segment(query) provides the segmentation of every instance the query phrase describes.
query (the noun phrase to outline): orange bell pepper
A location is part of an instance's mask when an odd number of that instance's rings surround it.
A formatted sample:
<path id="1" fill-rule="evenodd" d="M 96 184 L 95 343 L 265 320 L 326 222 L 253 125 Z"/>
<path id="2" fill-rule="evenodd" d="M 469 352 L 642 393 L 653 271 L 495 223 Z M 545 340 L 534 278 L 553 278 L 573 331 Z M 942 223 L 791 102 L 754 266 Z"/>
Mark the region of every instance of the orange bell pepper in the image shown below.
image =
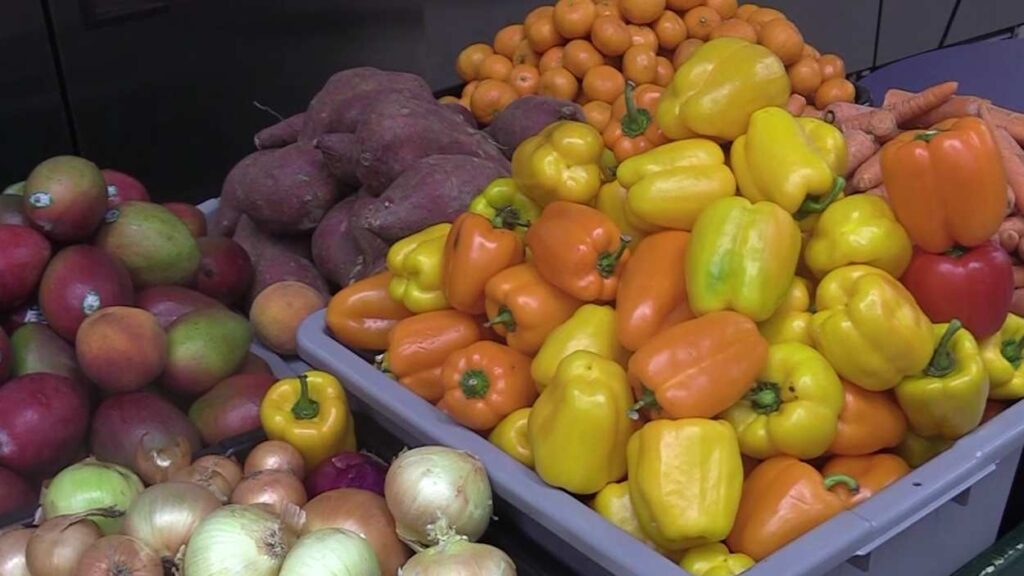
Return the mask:
<path id="1" fill-rule="evenodd" d="M 836 437 L 829 449 L 832 454 L 847 456 L 856 456 L 869 454 L 899 445 L 906 436 L 908 423 L 905 415 L 897 403 L 891 391 L 877 392 L 867 390 L 844 380 L 842 384 L 844 389 L 844 404 L 840 413 Z"/>
<path id="2" fill-rule="evenodd" d="M 530 375 L 530 358 L 507 346 L 484 340 L 475 343 L 450 355 L 444 363 L 441 379 L 444 389 L 444 395 L 437 406 L 457 422 L 475 431 L 486 431 L 492 429 L 506 416 L 514 411 L 531 405 L 539 394 Z"/>
<path id="3" fill-rule="evenodd" d="M 1009 407 L 1009 403 L 1004 401 L 992 400 L 988 400 L 985 408 L 981 422 L 983 424 L 987 422 L 1002 412 Z"/>
<path id="4" fill-rule="evenodd" d="M 444 393 L 441 377 L 443 364 L 449 355 L 480 340 L 483 336 L 481 328 L 474 316 L 449 309 L 424 313 L 407 318 L 397 323 L 391 332 L 387 351 L 379 360 L 382 370 L 390 373 L 404 386 L 431 403 L 439 401 Z"/>
<path id="5" fill-rule="evenodd" d="M 622 161 L 668 142 L 668 138 L 661 131 L 654 118 L 658 103 L 664 91 L 663 87 L 653 84 L 645 84 L 638 87 L 632 82 L 627 82 L 623 95 L 616 100 L 612 108 L 611 119 L 602 134 L 605 146 L 612 151 L 618 163 Z"/>
<path id="6" fill-rule="evenodd" d="M 628 244 L 629 238 L 622 236 L 619 228 L 610 218 L 598 210 L 585 205 L 562 201 L 557 201 L 548 205 L 526 233 L 526 241 L 538 270 L 546 280 L 575 298 L 586 302 L 615 300 L 621 272 L 630 255 Z"/>
<path id="7" fill-rule="evenodd" d="M 1005 215 L 1007 179 L 993 135 L 981 119 L 970 117 L 943 122 L 929 130 L 913 130 L 904 132 L 884 146 L 881 153 L 883 179 L 893 211 L 913 242 L 928 252 L 943 253 L 957 245 L 971 247 L 987 242 L 996 232 Z"/>
<path id="8" fill-rule="evenodd" d="M 844 503 L 847 508 L 851 508 L 865 501 L 886 487 L 910 473 L 911 468 L 902 458 L 894 454 L 883 453 L 863 456 L 841 456 L 830 459 L 822 469 L 822 475 L 826 477 L 842 475 L 848 476 L 856 480 L 857 490 L 851 490 L 848 486 L 841 483 L 835 486 L 834 491 Z"/>
<path id="9" fill-rule="evenodd" d="M 621 277 L 616 300 L 616 330 L 619 341 L 626 349 L 635 351 L 658 332 L 663 329 L 695 317 L 687 304 L 684 268 L 685 256 L 690 237 L 688 232 L 671 230 L 656 233 L 645 238 L 639 242 Z"/>
<path id="10" fill-rule="evenodd" d="M 487 218 L 467 211 L 456 218 L 449 233 L 444 247 L 442 284 L 445 295 L 450 305 L 457 310 L 471 314 L 480 314 L 484 312 L 484 288 L 488 280 L 502 270 L 522 262 L 524 254 L 522 242 L 514 230 L 519 222 L 510 222 L 511 229 L 497 228 Z"/>
<path id="11" fill-rule="evenodd" d="M 385 350 L 388 346 L 388 335 L 397 322 L 412 315 L 406 307 L 389 296 L 388 287 L 393 274 L 387 270 L 378 274 L 360 280 L 342 289 L 333 296 L 326 309 L 326 322 L 329 333 L 337 340 L 349 348 L 372 350 Z"/>
<path id="12" fill-rule="evenodd" d="M 491 278 L 485 286 L 485 305 L 489 326 L 506 339 L 509 346 L 525 354 L 532 355 L 538 351 L 550 332 L 568 319 L 582 303 L 544 280 L 534 265 L 526 263 L 510 267 Z"/>
<path id="13" fill-rule="evenodd" d="M 858 487 L 856 481 L 848 476 L 838 475 L 824 477 L 811 465 L 789 456 L 775 456 L 760 463 L 745 480 L 739 508 L 733 528 L 726 541 L 730 550 L 746 554 L 759 561 L 809 531 L 845 510 L 844 499 L 832 490 L 835 485 L 842 483 L 855 491 Z"/>
<path id="14" fill-rule="evenodd" d="M 657 334 L 635 352 L 627 364 L 630 381 L 638 400 L 633 411 L 647 408 L 655 418 L 712 418 L 740 400 L 748 391 L 767 361 L 769 346 L 752 320 L 734 311 L 718 311 L 675 325 Z"/>

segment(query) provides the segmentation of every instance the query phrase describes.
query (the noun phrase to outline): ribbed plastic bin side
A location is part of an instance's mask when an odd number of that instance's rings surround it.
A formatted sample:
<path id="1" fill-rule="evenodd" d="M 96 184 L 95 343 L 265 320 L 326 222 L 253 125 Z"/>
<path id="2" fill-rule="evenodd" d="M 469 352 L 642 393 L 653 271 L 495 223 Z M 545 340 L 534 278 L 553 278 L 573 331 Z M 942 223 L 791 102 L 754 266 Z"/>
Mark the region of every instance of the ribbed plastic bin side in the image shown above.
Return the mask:
<path id="1" fill-rule="evenodd" d="M 843 513 L 765 559 L 745 574 L 752 576 L 947 576 L 994 542 L 1024 442 L 1024 403 L 1019 403 L 956 443 L 953 447 L 855 509 Z M 298 336 L 300 357 L 314 366 L 341 377 L 349 393 L 371 409 L 390 431 L 410 444 L 436 443 L 474 452 L 486 465 L 496 492 L 514 507 L 512 520 L 544 547 L 557 554 L 580 575 L 653 576 L 685 576 L 685 572 L 597 515 L 581 501 L 542 482 L 537 475 L 470 430 L 461 427 L 437 409 L 381 373 L 355 353 L 333 340 L 326 332 L 323 310 L 305 320 Z"/>

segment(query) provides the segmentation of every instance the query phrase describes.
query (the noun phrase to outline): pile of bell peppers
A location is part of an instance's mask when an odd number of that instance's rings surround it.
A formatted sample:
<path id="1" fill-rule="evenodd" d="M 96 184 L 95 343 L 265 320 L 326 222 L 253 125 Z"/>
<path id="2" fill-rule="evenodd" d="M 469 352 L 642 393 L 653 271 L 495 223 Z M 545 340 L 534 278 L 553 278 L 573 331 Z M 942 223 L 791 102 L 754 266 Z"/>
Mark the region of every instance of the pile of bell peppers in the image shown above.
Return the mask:
<path id="1" fill-rule="evenodd" d="M 1004 215 L 1006 183 L 993 137 L 982 122 L 967 118 L 904 134 L 884 145 L 881 164 L 889 197 L 843 194 L 848 151 L 841 131 L 823 120 L 794 117 L 781 107 L 790 91 L 784 67 L 759 46 L 728 38 L 707 42 L 680 71 L 658 104 L 656 121 L 670 141 L 612 165 L 601 134 L 584 123 L 559 120 L 515 149 L 511 177 L 494 180 L 453 223 L 432 226 L 393 245 L 386 272 L 342 289 L 327 308 L 328 328 L 346 346 L 378 350 L 378 367 L 459 423 L 478 432 L 551 485 L 585 498 L 598 514 L 696 574 L 735 575 L 846 509 L 853 508 L 946 449 L 1024 392 L 1024 319 L 1008 313 L 1013 286 L 1010 258 L 991 241 Z M 698 65 L 716 74 L 695 74 Z"/>

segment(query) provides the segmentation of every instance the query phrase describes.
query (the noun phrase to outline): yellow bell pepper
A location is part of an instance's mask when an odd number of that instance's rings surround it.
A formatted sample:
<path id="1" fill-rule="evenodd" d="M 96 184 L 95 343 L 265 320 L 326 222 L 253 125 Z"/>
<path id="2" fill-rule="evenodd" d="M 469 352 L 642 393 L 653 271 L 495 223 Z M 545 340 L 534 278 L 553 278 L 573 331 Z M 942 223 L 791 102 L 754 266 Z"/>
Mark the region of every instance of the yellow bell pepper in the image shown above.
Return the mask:
<path id="1" fill-rule="evenodd" d="M 703 211 L 693 230 L 685 264 L 687 292 L 691 309 L 698 315 L 729 309 L 739 312 L 758 322 L 769 319 L 784 301 L 794 276 L 801 246 L 801 234 L 792 216 L 774 203 L 762 202 L 754 204 L 742 197 L 730 197 L 717 200 Z"/>
<path id="2" fill-rule="evenodd" d="M 628 481 L 610 483 L 597 493 L 591 505 L 595 511 L 611 523 L 639 540 L 651 548 L 662 552 L 653 541 L 648 538 L 641 528 L 631 501 Z"/>
<path id="3" fill-rule="evenodd" d="M 1024 318 L 1010 313 L 997 333 L 984 340 L 981 344 L 981 357 L 990 379 L 989 398 L 1000 400 L 1015 400 L 1024 397 L 1024 368 L 1021 363 L 1024 358 Z"/>
<path id="4" fill-rule="evenodd" d="M 813 118 L 794 118 L 787 110 L 777 107 L 766 107 L 751 115 L 748 132 L 735 140 L 730 149 L 730 161 L 742 195 L 754 202 L 767 200 L 776 203 L 799 219 L 824 210 L 842 190 L 846 181 L 841 177 L 846 171 L 847 151 L 843 133 L 830 124 Z"/>
<path id="5" fill-rule="evenodd" d="M 656 113 L 656 119 L 664 134 L 674 140 L 703 136 L 730 141 L 747 132 L 749 118 L 755 111 L 768 106 L 785 106 L 790 94 L 790 83 L 785 66 L 770 50 L 760 45 L 737 38 L 724 37 L 706 42 L 677 70 L 671 83 L 659 102 Z"/>
<path id="6" fill-rule="evenodd" d="M 757 382 L 746 396 L 723 413 L 722 418 L 732 424 L 736 431 L 742 453 L 747 456 L 762 460 L 779 455 L 789 455 L 805 460 L 819 457 L 828 450 L 836 436 L 839 416 L 844 404 L 844 391 L 839 378 L 826 359 L 816 350 L 804 344 L 788 342 L 770 346 L 767 364 L 758 377 Z"/>
<path id="7" fill-rule="evenodd" d="M 626 447 L 635 425 L 627 414 L 633 400 L 625 371 L 620 365 L 591 351 L 579 350 L 566 357 L 559 365 L 553 382 L 537 399 L 529 416 L 528 432 L 536 473 L 547 483 L 576 494 L 596 494 L 609 483 L 622 479 L 626 472 Z"/>
<path id="8" fill-rule="evenodd" d="M 387 288 L 392 299 L 403 304 L 408 310 L 416 314 L 448 308 L 449 306 L 443 290 L 443 257 L 447 236 L 451 228 L 450 223 L 442 223 L 427 228 L 400 240 L 391 246 L 387 255 L 387 266 L 393 276 Z"/>
<path id="9" fill-rule="evenodd" d="M 811 322 L 811 335 L 817 348 L 829 361 L 841 377 L 868 390 L 881 391 L 893 388 L 905 378 L 923 370 L 931 357 L 934 344 L 932 324 L 906 288 L 885 271 L 865 265 L 851 265 L 832 270 L 819 284 L 816 294 L 816 310 Z"/>
<path id="10" fill-rule="evenodd" d="M 356 447 L 354 424 L 345 392 L 338 380 L 329 374 L 321 371 L 308 371 L 296 377 L 277 381 L 265 394 L 260 406 L 260 421 L 268 439 L 286 441 L 302 454 L 307 470 L 311 470 L 328 458 L 342 451 L 354 451 Z"/>
<path id="11" fill-rule="evenodd" d="M 529 198 L 520 191 L 515 181 L 511 178 L 498 178 L 493 181 L 479 194 L 470 201 L 468 211 L 483 216 L 491 221 L 492 225 L 496 228 L 503 228 L 516 231 L 522 238 L 525 234 L 529 223 L 536 219 L 540 214 L 540 208 Z"/>
<path id="12" fill-rule="evenodd" d="M 598 194 L 596 202 L 596 207 L 613 221 L 619 228 L 622 234 L 630 237 L 634 245 L 649 234 L 661 231 L 659 227 L 649 225 L 641 220 L 632 213 L 627 204 L 627 189 L 620 184 L 616 179 L 603 185 Z"/>
<path id="13" fill-rule="evenodd" d="M 686 551 L 678 564 L 692 576 L 737 576 L 754 566 L 755 562 L 750 556 L 740 553 L 731 553 L 726 545 L 721 543 L 710 543 Z"/>
<path id="14" fill-rule="evenodd" d="M 913 468 L 917 468 L 954 445 L 954 440 L 949 440 L 939 437 L 924 437 L 908 430 L 904 439 L 893 451 L 903 459 Z"/>
<path id="15" fill-rule="evenodd" d="M 743 482 L 743 467 L 736 435 L 731 425 L 724 421 L 703 419 L 659 419 L 648 423 L 631 437 L 627 448 L 629 484 L 631 499 L 642 530 L 653 541 L 664 550 L 680 550 L 722 540 L 730 533 L 739 505 Z"/>
<path id="16" fill-rule="evenodd" d="M 626 204 L 630 214 L 649 227 L 690 230 L 703 210 L 717 199 L 732 196 L 736 193 L 736 181 L 731 170 L 725 166 L 725 157 L 720 146 L 711 140 L 700 137 L 666 144 L 628 159 L 621 164 L 617 171 L 617 182 L 628 189 Z"/>
<path id="17" fill-rule="evenodd" d="M 982 362 L 977 343 L 969 331 L 965 330 L 959 320 L 955 319 L 947 324 L 937 324 L 934 328 L 934 336 L 937 343 L 932 358 L 921 374 L 917 374 L 904 379 L 895 389 L 897 400 L 907 416 L 910 428 L 919 435 L 927 437 L 940 437 L 951 441 L 961 437 L 980 425 L 989 392 L 989 378 Z"/>
<path id="18" fill-rule="evenodd" d="M 770 344 L 780 344 L 786 342 L 797 342 L 813 347 L 813 341 L 810 335 L 810 322 L 813 315 L 810 311 L 811 305 L 811 286 L 809 281 L 796 275 L 793 280 L 784 301 L 770 318 L 758 324 L 759 331 Z"/>
<path id="19" fill-rule="evenodd" d="M 867 264 L 883 270 L 897 278 L 903 274 L 910 262 L 913 250 L 910 239 L 903 227 L 898 223 L 893 212 L 885 200 L 877 196 L 866 194 L 857 194 L 840 200 L 829 206 L 821 216 L 804 250 L 804 260 L 811 272 L 818 278 L 837 268 L 851 264 Z"/>
<path id="20" fill-rule="evenodd" d="M 531 407 L 524 407 L 509 414 L 493 429 L 488 438 L 490 442 L 515 459 L 528 467 L 533 468 L 534 464 L 534 459 L 528 436 L 528 423 L 531 411 Z"/>
<path id="21" fill-rule="evenodd" d="M 542 207 L 557 200 L 588 204 L 594 200 L 602 184 L 604 143 L 601 134 L 589 124 L 564 120 L 550 124 L 538 134 L 523 141 L 515 150 L 512 160 L 512 176 L 524 194 Z"/>
<path id="22" fill-rule="evenodd" d="M 588 350 L 624 366 L 628 355 L 616 337 L 615 312 L 612 307 L 593 304 L 584 304 L 570 318 L 552 331 L 547 337 L 531 363 L 531 373 L 538 389 L 541 393 L 552 383 L 562 360 L 577 350 Z"/>

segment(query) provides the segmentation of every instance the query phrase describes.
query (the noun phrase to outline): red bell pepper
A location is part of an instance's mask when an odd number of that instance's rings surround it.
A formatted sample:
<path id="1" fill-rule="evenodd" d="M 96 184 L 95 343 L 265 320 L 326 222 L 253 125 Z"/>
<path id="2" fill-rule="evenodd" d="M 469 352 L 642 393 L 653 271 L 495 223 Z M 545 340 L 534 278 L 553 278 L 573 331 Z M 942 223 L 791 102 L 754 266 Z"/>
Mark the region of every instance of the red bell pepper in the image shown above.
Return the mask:
<path id="1" fill-rule="evenodd" d="M 1014 291 L 1012 261 L 1006 253 L 992 241 L 970 249 L 956 248 L 944 254 L 933 254 L 917 249 L 901 280 L 913 295 L 924 312 L 934 323 L 946 323 L 957 317 L 978 341 L 997 332 L 1006 318 Z"/>

